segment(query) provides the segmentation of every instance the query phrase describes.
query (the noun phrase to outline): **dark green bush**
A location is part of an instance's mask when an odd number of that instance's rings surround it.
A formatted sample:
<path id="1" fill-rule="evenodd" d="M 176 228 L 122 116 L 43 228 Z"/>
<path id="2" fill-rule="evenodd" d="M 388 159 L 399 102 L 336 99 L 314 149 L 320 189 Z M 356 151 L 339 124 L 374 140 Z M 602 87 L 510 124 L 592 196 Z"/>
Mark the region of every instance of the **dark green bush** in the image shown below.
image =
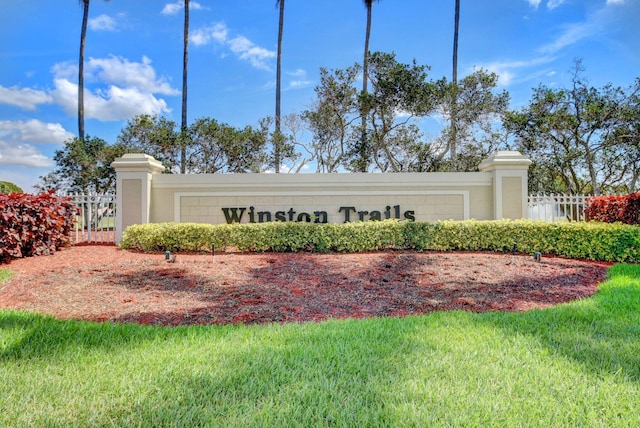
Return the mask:
<path id="1" fill-rule="evenodd" d="M 444 221 L 431 223 L 387 221 L 337 224 L 282 223 L 268 223 L 221 225 L 186 223 L 179 224 L 171 223 L 136 225 L 128 227 L 120 244 L 122 248 L 146 251 L 210 251 L 213 244 L 217 249 L 230 248 L 239 251 L 258 251 L 292 252 L 301 251 L 324 252 L 349 252 L 376 251 L 389 249 L 425 251 L 511 251 L 515 244 L 519 253 L 540 253 L 583 259 L 625 262 L 640 262 L 640 228 L 621 224 L 611 224 L 591 222 L 549 223 L 525 220 L 509 221 L 470 221 Z"/>

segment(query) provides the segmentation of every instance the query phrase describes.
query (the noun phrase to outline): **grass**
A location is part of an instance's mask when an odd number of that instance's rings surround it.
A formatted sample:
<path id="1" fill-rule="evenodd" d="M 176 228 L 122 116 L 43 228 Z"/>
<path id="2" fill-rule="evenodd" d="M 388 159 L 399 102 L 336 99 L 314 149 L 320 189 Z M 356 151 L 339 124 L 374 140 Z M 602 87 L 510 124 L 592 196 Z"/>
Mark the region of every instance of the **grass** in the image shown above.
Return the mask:
<path id="1" fill-rule="evenodd" d="M 414 317 L 332 321 L 321 323 L 255 326 L 223 326 L 166 328 L 63 321 L 24 312 L 0 311 L 0 426 L 155 426 L 187 427 L 206 426 L 244 427 L 387 426 L 595 426 L 618 427 L 640 426 L 640 300 L 640 265 L 615 265 L 609 272 L 610 278 L 594 297 L 549 309 L 518 313 L 488 313 L 446 312 Z"/>
<path id="2" fill-rule="evenodd" d="M 92 219 L 91 224 L 91 229 L 104 230 L 113 230 L 115 227 L 115 216 L 104 216 L 99 219 L 96 225 L 95 219 Z M 84 224 L 82 216 L 75 216 L 75 226 L 77 230 L 81 230 L 81 229 Z"/>
<path id="3" fill-rule="evenodd" d="M 13 272 L 7 269 L 4 269 L 0 268 L 0 284 L 2 284 L 13 276 Z"/>

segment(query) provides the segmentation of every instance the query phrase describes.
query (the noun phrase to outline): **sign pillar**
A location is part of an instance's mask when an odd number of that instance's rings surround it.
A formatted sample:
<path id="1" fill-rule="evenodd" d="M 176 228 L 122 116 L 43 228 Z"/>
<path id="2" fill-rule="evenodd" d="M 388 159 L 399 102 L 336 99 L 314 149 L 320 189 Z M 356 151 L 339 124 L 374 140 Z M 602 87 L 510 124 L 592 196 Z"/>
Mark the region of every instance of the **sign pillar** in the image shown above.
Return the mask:
<path id="1" fill-rule="evenodd" d="M 528 215 L 527 200 L 528 196 L 528 170 L 531 160 L 517 151 L 499 151 L 482 161 L 479 167 L 479 171 L 493 174 L 494 219 L 515 219 L 526 218 Z"/>
<path id="2" fill-rule="evenodd" d="M 115 159 L 111 166 L 116 170 L 116 201 L 117 205 L 116 216 L 116 244 L 122 240 L 124 228 L 134 224 L 145 224 L 149 222 L 151 203 L 151 183 L 154 174 L 162 173 L 165 169 L 161 162 L 149 155 L 136 153 L 132 154 L 126 154 L 119 158 Z"/>

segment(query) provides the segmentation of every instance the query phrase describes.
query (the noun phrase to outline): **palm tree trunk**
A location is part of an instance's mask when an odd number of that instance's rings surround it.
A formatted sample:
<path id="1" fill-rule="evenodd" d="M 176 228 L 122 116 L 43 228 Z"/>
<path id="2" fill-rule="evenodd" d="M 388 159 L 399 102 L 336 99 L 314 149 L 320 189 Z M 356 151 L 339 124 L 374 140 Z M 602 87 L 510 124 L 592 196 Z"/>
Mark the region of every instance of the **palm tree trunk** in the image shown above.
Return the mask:
<path id="1" fill-rule="evenodd" d="M 79 58 L 78 73 L 78 138 L 83 141 L 85 137 L 84 116 L 84 58 L 86 34 L 89 10 L 90 0 L 82 0 L 83 4 L 83 17 L 81 33 Z"/>
<path id="2" fill-rule="evenodd" d="M 459 24 L 460 4 L 460 0 L 455 0 L 455 7 L 454 30 L 453 53 L 452 89 L 453 90 L 452 97 L 451 120 L 451 129 L 449 145 L 450 157 L 451 161 L 453 161 L 456 155 L 457 135 L 457 106 L 458 90 L 457 86 L 458 50 Z"/>
<path id="3" fill-rule="evenodd" d="M 365 38 L 365 42 L 363 60 L 363 87 L 362 91 L 363 95 L 366 95 L 368 91 L 368 79 L 369 57 L 369 47 L 372 16 L 372 10 L 373 0 L 364 0 L 367 11 L 367 20 Z M 359 166 L 360 172 L 367 172 L 368 168 L 368 142 L 366 129 L 367 121 L 367 111 L 363 106 L 361 109 L 361 125 L 362 129 L 361 133 L 360 150 L 360 164 Z"/>
<path id="4" fill-rule="evenodd" d="M 181 148 L 180 171 L 183 175 L 186 171 L 186 158 L 187 136 L 187 93 L 188 55 L 189 23 L 189 0 L 184 0 L 184 24 L 183 47 L 183 67 L 182 90 L 182 107 L 181 130 L 181 136 L 180 140 Z"/>
<path id="5" fill-rule="evenodd" d="M 280 156 L 281 134 L 281 73 L 282 51 L 283 28 L 284 18 L 285 0 L 278 0 L 279 10 L 278 42 L 277 63 L 276 90 L 275 121 L 274 155 L 274 163 L 275 173 L 279 173 L 280 162 L 281 162 Z"/>

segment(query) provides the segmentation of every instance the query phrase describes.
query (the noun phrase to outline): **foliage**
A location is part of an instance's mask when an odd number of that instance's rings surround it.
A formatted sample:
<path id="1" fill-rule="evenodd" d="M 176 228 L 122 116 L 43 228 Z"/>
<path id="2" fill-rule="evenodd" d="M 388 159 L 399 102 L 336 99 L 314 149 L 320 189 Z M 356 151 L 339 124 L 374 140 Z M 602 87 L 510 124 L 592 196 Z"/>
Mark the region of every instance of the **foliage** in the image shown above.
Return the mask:
<path id="1" fill-rule="evenodd" d="M 442 159 L 448 150 L 451 155 L 440 166 L 439 170 L 460 171 L 476 171 L 481 161 L 505 145 L 503 130 L 498 127 L 507 111 L 510 97 L 506 90 L 499 93 L 494 92 L 498 84 L 498 78 L 497 74 L 481 69 L 475 69 L 473 73 L 465 77 L 458 83 L 448 83 L 445 79 L 441 83 L 443 93 L 439 100 L 438 111 L 448 120 L 449 124 L 436 139 L 432 145 Z"/>
<path id="2" fill-rule="evenodd" d="M 219 123 L 213 118 L 202 118 L 196 120 L 189 128 L 190 145 L 188 149 L 188 157 L 187 168 L 189 172 L 198 173 L 219 173 L 260 172 L 266 160 L 267 130 L 268 122 L 263 122 L 258 130 L 250 126 L 239 129 L 223 123 Z M 281 152 L 287 151 L 281 147 Z"/>
<path id="3" fill-rule="evenodd" d="M 57 168 L 47 176 L 41 178 L 41 185 L 37 186 L 41 191 L 55 190 L 59 191 L 89 193 L 106 193 L 115 189 L 115 172 L 111 165 L 114 159 L 124 152 L 117 147 L 108 145 L 106 141 L 96 137 L 87 136 L 85 139 L 73 138 L 65 142 L 64 148 L 55 152 L 54 157 Z"/>
<path id="4" fill-rule="evenodd" d="M 427 80 L 426 66 L 398 63 L 394 54 L 376 52 L 367 56 L 369 69 L 367 75 L 371 83 L 371 90 L 359 93 L 355 86 L 361 73 L 361 66 L 356 64 L 343 70 L 331 70 L 321 69 L 321 82 L 315 89 L 317 98 L 312 109 L 304 112 L 303 116 L 313 134 L 313 141 L 319 172 L 335 172 L 341 168 L 353 171 L 366 171 L 372 168 L 379 171 L 402 171 L 419 170 L 415 160 L 424 159 L 426 151 L 416 120 L 433 112 L 438 92 L 438 84 Z"/>
<path id="5" fill-rule="evenodd" d="M 627 224 L 640 224 L 640 192 L 635 193 L 622 196 L 615 195 L 594 197 L 586 199 L 585 214 L 586 221 L 594 221 L 611 223 L 620 222 Z"/>
<path id="6" fill-rule="evenodd" d="M 0 194 L 19 193 L 23 193 L 23 190 L 18 186 L 13 183 L 4 181 L 0 181 Z"/>
<path id="7" fill-rule="evenodd" d="M 0 194 L 0 206 L 4 207 L 0 215 L 0 261 L 4 261 L 14 258 L 33 256 L 53 253 L 58 249 L 69 245 L 69 235 L 72 229 L 77 211 L 74 203 L 68 198 L 59 197 L 50 192 L 37 195 L 13 193 L 8 195 Z"/>
<path id="8" fill-rule="evenodd" d="M 317 164 L 317 172 L 338 172 L 345 162 L 349 143 L 360 137 L 355 134 L 354 124 L 358 117 L 357 89 L 355 87 L 361 68 L 358 64 L 344 69 L 329 70 L 325 68 L 320 68 L 320 84 L 315 88 L 316 98 L 311 109 L 303 112 L 302 117 L 306 122 L 313 135 L 312 145 Z"/>
<path id="9" fill-rule="evenodd" d="M 321 69 L 320 84 L 315 88 L 316 100 L 313 106 L 302 115 L 313 134 L 313 146 L 319 172 L 334 172 L 342 168 L 353 171 L 367 170 L 394 171 L 475 170 L 479 162 L 502 145 L 504 138 L 496 127 L 507 108 L 509 97 L 506 92 L 494 93 L 498 76 L 479 69 L 456 84 L 450 84 L 444 79 L 436 81 L 428 80 L 428 66 L 398 63 L 394 54 L 376 52 L 368 55 L 370 88 L 367 92 L 358 92 L 355 86 L 362 72 L 359 63 L 345 69 L 332 70 Z M 419 119 L 438 113 L 446 117 L 453 117 L 454 105 L 456 110 L 455 121 L 456 138 L 459 149 L 455 159 L 443 160 L 451 138 L 453 125 L 444 128 L 441 136 L 430 142 L 425 141 L 418 124 Z"/>
<path id="10" fill-rule="evenodd" d="M 242 129 L 218 122 L 212 118 L 201 118 L 196 120 L 182 133 L 176 131 L 176 123 L 163 117 L 144 115 L 140 115 L 129 120 L 125 129 L 119 134 L 117 147 L 123 152 L 131 153 L 136 152 L 148 154 L 161 161 L 168 172 L 179 173 L 181 162 L 181 148 L 184 143 L 185 150 L 185 172 L 191 173 L 257 172 L 261 171 L 266 161 L 265 149 L 268 135 L 268 122 L 262 122 L 259 129 L 248 126 Z"/>
<path id="11" fill-rule="evenodd" d="M 163 117 L 154 115 L 143 114 L 134 117 L 127 121 L 127 125 L 120 133 L 117 138 L 117 142 L 116 146 L 124 153 L 144 153 L 152 156 L 163 163 L 168 172 L 179 172 L 181 161 L 180 133 L 176 132 L 176 123 Z"/>
<path id="12" fill-rule="evenodd" d="M 533 254 L 537 252 L 573 258 L 609 261 L 640 262 L 640 229 L 632 226 L 591 222 L 587 223 L 567 223 L 557 224 L 525 220 L 479 221 L 411 222 L 386 221 L 337 224 L 319 224 L 280 222 L 247 224 L 219 225 L 188 223 L 169 223 L 134 225 L 127 228 L 120 244 L 122 248 L 146 251 L 210 251 L 213 244 L 216 249 L 232 248 L 239 251 L 279 251 L 354 252 L 390 249 L 426 251 L 431 250 L 446 251 L 461 250 L 510 252 L 516 244 L 518 252 Z"/>
<path id="13" fill-rule="evenodd" d="M 395 172 L 408 171 L 416 158 L 415 153 L 420 150 L 420 140 L 422 135 L 414 119 L 426 116 L 434 111 L 439 94 L 438 84 L 427 80 L 427 67 L 416 63 L 408 64 L 398 63 L 394 54 L 375 52 L 369 56 L 369 75 L 371 87 L 367 93 L 361 93 L 359 97 L 360 112 L 365 115 L 366 132 L 368 145 L 367 149 L 370 159 L 377 170 L 384 172 Z M 357 162 L 362 162 L 360 149 L 357 144 L 351 150 L 353 170 L 360 170 Z"/>
<path id="14" fill-rule="evenodd" d="M 130 324 L 80 322 L 15 311 L 0 311 L 0 395 L 2 399 L 1 426 L 287 426 L 586 426 L 627 427 L 640 425 L 640 328 L 640 265 L 616 265 L 608 270 L 609 278 L 593 297 L 547 309 L 512 313 L 439 312 L 422 316 L 335 320 L 320 323 L 217 326 L 155 327 Z"/>
<path id="15" fill-rule="evenodd" d="M 621 165 L 625 172 L 625 177 L 626 191 L 632 193 L 636 191 L 640 178 L 640 78 L 637 78 L 633 87 L 629 89 L 629 96 L 625 103 L 620 106 L 620 114 L 621 118 L 614 131 L 607 137 L 618 144 L 624 160 Z"/>
<path id="16" fill-rule="evenodd" d="M 637 140 L 634 130 L 640 110 L 638 103 L 640 82 L 627 90 L 609 85 L 599 88 L 589 87 L 581 75 L 582 71 L 581 62 L 576 61 L 571 87 L 567 88 L 550 88 L 542 86 L 535 89 L 530 105 L 517 112 L 510 112 L 505 118 L 505 127 L 516 136 L 516 148 L 532 159 L 534 163 L 528 188 L 563 193 L 590 193 L 597 194 L 630 181 L 636 182 L 638 175 Z M 636 175 L 629 181 L 629 174 Z"/>

